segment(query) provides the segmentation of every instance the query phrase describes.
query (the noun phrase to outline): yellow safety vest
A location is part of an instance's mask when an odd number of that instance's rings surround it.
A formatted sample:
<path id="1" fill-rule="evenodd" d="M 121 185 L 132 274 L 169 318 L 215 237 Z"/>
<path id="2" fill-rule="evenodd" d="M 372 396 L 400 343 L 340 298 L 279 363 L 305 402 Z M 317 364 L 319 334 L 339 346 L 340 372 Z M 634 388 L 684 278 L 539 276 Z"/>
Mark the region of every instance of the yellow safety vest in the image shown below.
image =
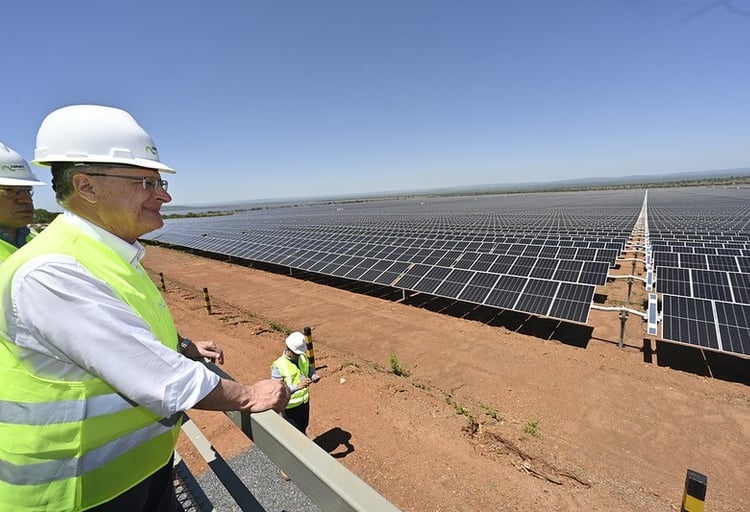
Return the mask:
<path id="1" fill-rule="evenodd" d="M 9 311 L 0 316 L 0 511 L 81 511 L 107 502 L 141 482 L 167 463 L 172 455 L 181 424 L 180 415 L 164 418 L 122 396 L 106 382 L 92 374 L 82 380 L 71 380 L 62 375 L 49 375 L 55 368 L 53 360 L 42 376 L 19 358 L 20 348 L 9 339 L 6 315 L 13 314 Z M 10 287 L 14 273 L 26 261 L 45 254 L 67 254 L 75 258 L 95 276 L 110 285 L 117 295 L 143 319 L 164 345 L 176 350 L 177 336 L 173 320 L 160 293 L 142 267 L 136 269 L 109 248 L 59 217 L 31 243 L 17 251 L 0 266 L 0 298 L 3 304 L 10 304 Z M 102 353 L 112 340 L 102 340 Z M 39 315 L 54 315 L 55 311 L 38 311 Z"/>
<path id="2" fill-rule="evenodd" d="M 307 376 L 309 372 L 309 361 L 305 354 L 300 354 L 298 361 L 298 366 L 283 355 L 276 360 L 272 365 L 277 367 L 281 375 L 288 386 L 298 385 L 302 378 Z M 292 394 L 286 409 L 290 409 L 309 402 L 309 387 L 298 390 Z"/>
<path id="3" fill-rule="evenodd" d="M 13 253 L 17 250 L 17 247 L 10 243 L 4 240 L 0 239 L 0 264 L 4 261 Z"/>
<path id="4" fill-rule="evenodd" d="M 18 250 L 16 246 L 0 238 L 0 263 L 7 259 L 10 255 Z M 25 239 L 27 243 L 36 236 L 36 233 L 30 232 Z"/>

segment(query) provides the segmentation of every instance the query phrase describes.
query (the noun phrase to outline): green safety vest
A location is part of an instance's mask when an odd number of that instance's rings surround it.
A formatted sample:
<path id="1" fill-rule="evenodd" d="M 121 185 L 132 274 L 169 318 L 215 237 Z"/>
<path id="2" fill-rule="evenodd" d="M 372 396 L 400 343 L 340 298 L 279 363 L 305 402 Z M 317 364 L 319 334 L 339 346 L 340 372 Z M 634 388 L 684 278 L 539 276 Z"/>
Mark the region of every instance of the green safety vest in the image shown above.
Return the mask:
<path id="1" fill-rule="evenodd" d="M 271 366 L 277 366 L 281 375 L 288 386 L 298 385 L 301 380 L 309 374 L 309 361 L 305 354 L 300 354 L 298 360 L 298 366 L 283 355 L 276 360 Z M 306 387 L 291 394 L 290 400 L 285 409 L 290 409 L 309 402 L 309 388 Z"/>
<path id="2" fill-rule="evenodd" d="M 92 374 L 82 380 L 71 380 L 62 375 L 50 375 L 55 367 L 54 363 L 41 375 L 18 357 L 21 351 L 8 337 L 7 321 L 4 313 L 0 318 L 0 511 L 81 511 L 107 502 L 138 484 L 166 464 L 172 456 L 180 428 L 180 415 L 164 418 L 122 396 L 106 382 Z M 22 264 L 35 257 L 53 253 L 70 255 L 103 281 L 146 322 L 163 344 L 176 351 L 177 335 L 173 320 L 160 293 L 142 267 L 136 269 L 108 247 L 68 223 L 60 216 L 31 243 L 16 252 L 0 266 L 0 298 L 3 304 L 10 304 L 10 288 L 13 275 Z M 102 354 L 106 353 L 108 340 L 102 340 Z M 38 314 L 56 314 L 39 310 Z"/>

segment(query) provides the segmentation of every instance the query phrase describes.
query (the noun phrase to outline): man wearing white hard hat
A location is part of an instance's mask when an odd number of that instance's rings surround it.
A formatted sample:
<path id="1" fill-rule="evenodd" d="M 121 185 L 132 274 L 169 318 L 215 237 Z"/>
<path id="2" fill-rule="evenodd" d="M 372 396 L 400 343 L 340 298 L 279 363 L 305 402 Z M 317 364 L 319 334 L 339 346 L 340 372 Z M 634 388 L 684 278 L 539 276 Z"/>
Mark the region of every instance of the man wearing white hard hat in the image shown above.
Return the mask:
<path id="1" fill-rule="evenodd" d="M 289 400 L 289 390 L 282 384 L 269 378 L 250 385 L 222 379 L 195 360 L 205 356 L 223 362 L 223 351 L 212 342 L 193 342 L 179 336 L 162 296 L 140 263 L 146 251 L 137 238 L 163 225 L 159 208 L 171 199 L 160 173 L 175 173 L 161 161 L 153 140 L 128 112 L 115 108 L 95 105 L 73 105 L 49 113 L 38 130 L 34 163 L 51 167 L 53 191 L 64 211 L 30 243 L 19 249 L 0 266 L 0 403 L 0 425 L 0 500 L 3 510 L 128 511 L 158 512 L 180 510 L 173 487 L 172 460 L 183 411 L 192 408 L 256 412 L 271 409 L 281 412 Z"/>
<path id="2" fill-rule="evenodd" d="M 34 213 L 33 194 L 33 186 L 45 185 L 34 176 L 28 164 L 20 154 L 0 142 L 0 263 L 28 241 L 30 233 L 28 224 L 32 222 Z"/>
<path id="3" fill-rule="evenodd" d="M 285 339 L 285 347 L 281 356 L 272 363 L 271 372 L 272 379 L 283 380 L 289 388 L 291 395 L 289 402 L 282 414 L 285 419 L 305 435 L 309 423 L 310 410 L 309 401 L 310 397 L 309 384 L 319 381 L 320 377 L 316 373 L 307 356 L 307 350 L 306 339 L 303 333 L 297 331 L 292 333 Z"/>

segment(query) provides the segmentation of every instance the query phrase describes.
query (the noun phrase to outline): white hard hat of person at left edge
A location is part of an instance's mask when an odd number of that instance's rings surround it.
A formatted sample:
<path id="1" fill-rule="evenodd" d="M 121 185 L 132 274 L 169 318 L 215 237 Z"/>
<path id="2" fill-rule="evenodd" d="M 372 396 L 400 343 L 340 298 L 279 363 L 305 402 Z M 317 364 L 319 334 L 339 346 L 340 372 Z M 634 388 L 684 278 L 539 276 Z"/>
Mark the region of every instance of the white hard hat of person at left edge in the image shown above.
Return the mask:
<path id="1" fill-rule="evenodd" d="M 45 185 L 45 183 L 37 179 L 31 170 L 28 164 L 21 155 L 1 142 L 0 143 L 0 186 L 34 186 Z"/>

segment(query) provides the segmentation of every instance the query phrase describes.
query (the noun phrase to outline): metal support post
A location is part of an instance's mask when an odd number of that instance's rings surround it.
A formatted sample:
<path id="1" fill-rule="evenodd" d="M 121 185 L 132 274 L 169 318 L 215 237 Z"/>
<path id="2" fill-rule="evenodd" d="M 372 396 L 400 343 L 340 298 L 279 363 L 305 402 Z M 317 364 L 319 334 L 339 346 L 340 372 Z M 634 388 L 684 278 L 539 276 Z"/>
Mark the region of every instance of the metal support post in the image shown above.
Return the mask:
<path id="1" fill-rule="evenodd" d="M 628 318 L 628 312 L 624 309 L 622 309 L 619 316 L 621 323 L 620 337 L 618 345 L 619 348 L 622 349 L 624 345 L 625 326 Z"/>
<path id="2" fill-rule="evenodd" d="M 632 276 L 631 275 L 628 279 L 628 285 L 627 302 L 628 306 L 631 302 L 631 298 L 632 286 L 634 281 Z"/>

